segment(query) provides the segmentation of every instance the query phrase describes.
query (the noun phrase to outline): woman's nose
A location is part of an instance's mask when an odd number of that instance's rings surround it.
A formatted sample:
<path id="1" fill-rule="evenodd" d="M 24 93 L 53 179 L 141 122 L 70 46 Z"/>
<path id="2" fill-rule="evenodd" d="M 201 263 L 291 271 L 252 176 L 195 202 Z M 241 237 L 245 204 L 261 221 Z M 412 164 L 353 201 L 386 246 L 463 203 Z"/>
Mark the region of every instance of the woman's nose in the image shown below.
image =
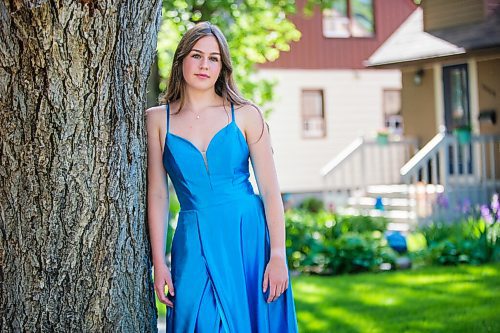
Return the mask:
<path id="1" fill-rule="evenodd" d="M 208 69 L 208 59 L 206 58 L 202 58 L 200 62 L 200 68 L 204 68 Z"/>

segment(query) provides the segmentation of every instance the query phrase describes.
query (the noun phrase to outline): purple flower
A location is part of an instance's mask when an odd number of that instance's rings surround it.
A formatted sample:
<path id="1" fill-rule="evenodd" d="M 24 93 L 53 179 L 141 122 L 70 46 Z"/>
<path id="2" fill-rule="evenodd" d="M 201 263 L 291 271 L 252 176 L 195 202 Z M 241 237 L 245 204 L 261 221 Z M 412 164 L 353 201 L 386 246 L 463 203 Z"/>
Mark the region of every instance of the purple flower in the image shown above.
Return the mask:
<path id="1" fill-rule="evenodd" d="M 492 216 L 489 207 L 486 205 L 481 205 L 481 215 L 486 222 L 491 223 L 492 223 Z"/>
<path id="2" fill-rule="evenodd" d="M 499 197 L 498 193 L 494 193 L 492 197 L 491 205 L 491 209 L 495 212 L 498 212 L 500 206 Z"/>
<path id="3" fill-rule="evenodd" d="M 443 208 L 448 208 L 449 206 L 449 201 L 445 194 L 441 193 L 439 193 L 436 199 L 437 205 Z"/>

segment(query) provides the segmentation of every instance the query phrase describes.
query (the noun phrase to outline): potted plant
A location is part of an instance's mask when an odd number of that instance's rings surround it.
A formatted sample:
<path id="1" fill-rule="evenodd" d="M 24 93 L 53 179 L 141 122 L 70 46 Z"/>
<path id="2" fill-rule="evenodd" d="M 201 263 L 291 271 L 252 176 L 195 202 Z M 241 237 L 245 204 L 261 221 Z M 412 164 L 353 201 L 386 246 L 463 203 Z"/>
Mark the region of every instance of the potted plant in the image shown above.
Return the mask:
<path id="1" fill-rule="evenodd" d="M 389 137 L 389 133 L 387 129 L 380 129 L 382 130 L 378 130 L 377 133 L 376 140 L 378 144 L 382 145 L 386 145 L 388 142 Z"/>
<path id="2" fill-rule="evenodd" d="M 462 126 L 457 126 L 453 131 L 454 135 L 456 136 L 459 143 L 460 144 L 467 144 L 471 142 L 471 130 L 472 130 L 470 125 L 460 125 Z"/>

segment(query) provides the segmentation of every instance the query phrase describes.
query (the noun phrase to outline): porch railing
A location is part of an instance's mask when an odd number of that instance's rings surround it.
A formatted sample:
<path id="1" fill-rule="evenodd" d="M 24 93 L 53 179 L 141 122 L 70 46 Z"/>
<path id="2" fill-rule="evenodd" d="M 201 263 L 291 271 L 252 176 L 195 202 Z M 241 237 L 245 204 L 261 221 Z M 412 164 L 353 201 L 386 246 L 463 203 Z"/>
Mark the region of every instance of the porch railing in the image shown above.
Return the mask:
<path id="1" fill-rule="evenodd" d="M 399 170 L 410 158 L 414 154 L 418 147 L 418 143 L 416 139 L 412 138 L 403 138 L 396 140 L 391 139 L 386 142 L 381 142 L 374 139 L 369 139 L 361 137 L 354 141 L 321 169 L 321 174 L 324 180 L 324 187 L 326 191 L 350 191 L 358 189 L 363 189 L 370 185 L 391 184 L 400 184 Z"/>
<path id="2" fill-rule="evenodd" d="M 479 204 L 487 202 L 493 193 L 499 190 L 500 163 L 500 135 L 472 135 L 469 139 L 462 142 L 454 135 L 439 133 L 420 150 L 401 168 L 400 173 L 402 182 L 409 185 L 415 185 L 415 190 L 412 194 L 415 198 L 417 203 L 415 207 L 417 216 L 420 221 L 437 220 L 450 221 L 473 209 Z M 428 192 L 429 188 L 434 189 Z"/>

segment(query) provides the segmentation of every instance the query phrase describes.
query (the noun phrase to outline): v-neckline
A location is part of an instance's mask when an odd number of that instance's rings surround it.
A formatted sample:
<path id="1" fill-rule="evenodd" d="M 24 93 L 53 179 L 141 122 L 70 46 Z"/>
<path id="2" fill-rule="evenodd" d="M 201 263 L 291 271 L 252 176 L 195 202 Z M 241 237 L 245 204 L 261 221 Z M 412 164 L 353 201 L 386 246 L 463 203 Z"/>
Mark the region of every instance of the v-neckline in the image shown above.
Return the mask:
<path id="1" fill-rule="evenodd" d="M 235 121 L 232 121 L 226 125 L 216 132 L 212 137 L 209 142 L 205 151 L 200 150 L 198 147 L 189 140 L 188 139 L 176 134 L 169 131 L 166 136 L 170 135 L 173 137 L 179 138 L 180 140 L 184 141 L 194 148 L 203 158 L 203 153 L 207 154 L 210 148 L 212 143 L 216 137 L 230 126 Z"/>

